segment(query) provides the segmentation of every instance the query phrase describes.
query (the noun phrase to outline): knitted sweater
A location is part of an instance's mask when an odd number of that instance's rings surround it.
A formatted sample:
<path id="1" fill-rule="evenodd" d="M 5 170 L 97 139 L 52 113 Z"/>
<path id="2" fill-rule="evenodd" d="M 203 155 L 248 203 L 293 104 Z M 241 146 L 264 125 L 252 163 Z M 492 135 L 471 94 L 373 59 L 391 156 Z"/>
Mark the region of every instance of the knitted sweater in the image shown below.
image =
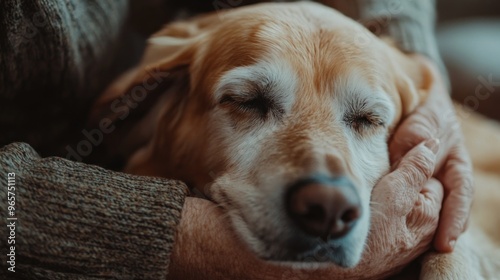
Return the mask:
<path id="1" fill-rule="evenodd" d="M 112 70 L 127 15 L 127 0 L 106 1 L 94 0 L 79 1 L 51 0 L 32 0 L 28 1 L 2 0 L 0 4 L 0 126 L 2 130 L 0 137 L 0 146 L 16 141 L 28 142 L 45 155 L 54 154 L 61 143 L 68 142 L 70 137 L 84 121 L 86 110 L 94 98 L 116 74 Z"/>
<path id="2" fill-rule="evenodd" d="M 29 145 L 17 143 L 3 147 L 0 151 L 0 180 L 7 182 L 7 173 L 15 173 L 16 217 L 16 277 L 27 279 L 93 279 L 106 278 L 129 279 L 165 279 L 168 271 L 169 258 L 187 189 L 185 185 L 175 181 L 133 176 L 55 157 L 42 159 Z M 102 1 L 98 0 L 1 0 L 0 6 L 0 147 L 16 141 L 27 142 L 44 156 L 58 154 L 59 148 L 65 146 L 73 133 L 80 132 L 85 113 L 95 96 L 120 72 L 137 59 L 130 56 L 126 64 L 119 57 L 119 53 L 131 54 L 126 49 L 134 44 L 126 40 L 128 33 L 126 22 L 129 0 Z M 433 36 L 434 11 L 433 0 L 406 0 L 398 9 L 391 0 L 369 0 L 343 1 L 335 0 L 336 5 L 368 25 L 379 24 L 375 31 L 393 36 L 403 50 L 421 52 L 440 62 Z M 183 4 L 151 0 L 130 0 L 135 8 L 152 3 L 168 6 L 172 3 L 179 7 Z M 0 190 L 1 219 L 6 222 L 7 188 Z M 1 254 L 2 270 L 7 271 L 6 254 Z M 200 7 L 198 12 L 221 7 L 205 5 Z M 194 0 L 183 2 L 186 7 L 197 7 Z M 0 231 L 3 237 L 8 236 L 8 227 L 2 226 Z M 1 248 L 7 248 L 7 239 L 0 238 Z"/>
<path id="3" fill-rule="evenodd" d="M 0 171 L 3 189 L 0 193 L 2 221 L 15 222 L 15 243 L 6 243 L 11 230 L 3 224 L 1 228 L 2 268 L 4 274 L 11 265 L 5 257 L 13 245 L 16 258 L 14 272 L 8 272 L 12 278 L 21 279 L 98 279 L 102 278 L 123 279 L 166 279 L 171 252 L 185 197 L 188 191 L 185 185 L 176 181 L 158 178 L 134 176 L 55 157 L 41 158 L 28 144 L 14 143 L 0 149 Z M 7 207 L 8 197 L 15 197 L 14 211 L 10 212 Z M 8 174 L 14 174 L 10 183 L 14 188 L 8 194 L 7 189 Z M 18 220 L 6 220 L 13 217 Z"/>

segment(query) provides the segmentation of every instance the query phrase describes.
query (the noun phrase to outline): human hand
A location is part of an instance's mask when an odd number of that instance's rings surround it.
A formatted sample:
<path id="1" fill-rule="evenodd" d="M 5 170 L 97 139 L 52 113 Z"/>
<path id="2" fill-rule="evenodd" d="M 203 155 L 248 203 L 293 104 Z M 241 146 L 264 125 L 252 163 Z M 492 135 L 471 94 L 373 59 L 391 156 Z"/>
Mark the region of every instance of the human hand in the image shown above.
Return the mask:
<path id="1" fill-rule="evenodd" d="M 420 55 L 413 55 L 418 59 L 430 66 L 432 74 L 433 84 L 427 100 L 402 122 L 393 136 L 389 148 L 392 162 L 396 162 L 413 147 L 423 141 L 434 138 L 439 139 L 440 143 L 436 161 L 436 168 L 433 175 L 444 185 L 445 195 L 443 206 L 440 216 L 439 226 L 434 241 L 434 247 L 441 252 L 451 252 L 457 239 L 466 228 L 473 197 L 473 183 L 471 163 L 463 142 L 463 136 L 460 129 L 458 119 L 440 73 L 430 60 Z"/>
<path id="2" fill-rule="evenodd" d="M 398 271 L 410 263 L 429 248 L 438 225 L 438 219 L 443 197 L 443 188 L 439 181 L 431 178 L 435 168 L 436 156 L 439 146 L 438 140 L 432 139 L 418 145 L 406 154 L 401 160 L 394 171 L 383 177 L 374 188 L 372 194 L 372 215 L 370 233 L 367 246 L 358 269 L 362 271 L 370 271 L 372 280 L 384 278 Z"/>

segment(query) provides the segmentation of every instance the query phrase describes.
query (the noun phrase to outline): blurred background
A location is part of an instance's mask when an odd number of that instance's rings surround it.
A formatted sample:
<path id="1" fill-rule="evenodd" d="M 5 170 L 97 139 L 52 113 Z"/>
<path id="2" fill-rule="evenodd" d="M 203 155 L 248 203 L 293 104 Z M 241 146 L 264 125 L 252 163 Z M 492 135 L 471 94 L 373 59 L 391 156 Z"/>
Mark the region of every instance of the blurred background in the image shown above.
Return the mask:
<path id="1" fill-rule="evenodd" d="M 452 85 L 452 95 L 455 100 L 464 104 L 468 108 L 500 121 L 500 1 L 490 0 L 437 0 L 438 13 L 437 37 L 441 54 L 446 64 Z"/>

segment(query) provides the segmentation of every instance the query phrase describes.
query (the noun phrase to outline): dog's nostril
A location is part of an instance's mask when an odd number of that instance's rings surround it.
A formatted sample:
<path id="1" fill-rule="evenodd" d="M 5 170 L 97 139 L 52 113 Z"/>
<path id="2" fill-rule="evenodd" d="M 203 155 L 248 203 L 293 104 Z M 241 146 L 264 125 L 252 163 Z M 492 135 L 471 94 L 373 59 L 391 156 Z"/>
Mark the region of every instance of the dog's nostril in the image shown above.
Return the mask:
<path id="1" fill-rule="evenodd" d="M 356 220 L 360 217 L 360 208 L 358 207 L 352 207 L 350 208 L 345 210 L 345 212 L 341 214 L 340 219 L 336 220 L 330 228 L 329 236 L 328 237 L 329 239 L 333 239 L 341 237 L 348 233 L 351 228 Z"/>
<path id="2" fill-rule="evenodd" d="M 359 198 L 354 188 L 347 179 L 338 180 L 326 179 L 309 178 L 300 181 L 291 187 L 287 195 L 286 200 L 287 211 L 292 220 L 296 223 L 298 227 L 306 233 L 324 239 L 339 238 L 347 234 L 352 227 L 354 223 L 361 215 L 361 210 Z"/>
<path id="3" fill-rule="evenodd" d="M 350 223 L 358 219 L 360 215 L 360 213 L 359 208 L 349 208 L 351 209 L 347 209 L 343 215 L 342 213 L 341 220 L 345 223 Z"/>

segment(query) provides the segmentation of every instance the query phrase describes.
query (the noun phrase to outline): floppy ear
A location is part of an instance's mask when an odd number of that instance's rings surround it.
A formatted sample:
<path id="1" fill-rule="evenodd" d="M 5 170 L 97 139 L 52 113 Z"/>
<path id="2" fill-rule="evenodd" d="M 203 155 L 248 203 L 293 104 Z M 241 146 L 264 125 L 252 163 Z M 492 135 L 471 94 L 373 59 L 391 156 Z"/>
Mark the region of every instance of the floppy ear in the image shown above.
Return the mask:
<path id="1" fill-rule="evenodd" d="M 424 102 L 428 95 L 434 81 L 433 76 L 437 74 L 432 71 L 437 71 L 430 63 L 418 55 L 406 54 L 398 53 L 398 57 L 399 63 L 396 72 L 396 85 L 401 102 L 401 112 L 403 117 L 411 113 L 420 104 Z"/>
<path id="2" fill-rule="evenodd" d="M 194 54 L 195 46 L 195 40 L 191 38 L 179 38 L 164 36 L 160 37 L 153 37 L 148 40 L 146 49 L 142 59 L 139 64 L 116 79 L 100 96 L 92 108 L 92 116 L 99 116 L 103 110 L 105 111 L 113 101 L 132 93 L 135 87 L 136 95 L 142 94 L 135 99 L 142 99 L 142 95 L 151 93 L 154 88 L 153 84 L 164 83 L 170 80 L 174 77 L 173 72 L 178 72 L 189 65 Z"/>
<path id="3" fill-rule="evenodd" d="M 188 74 L 187 69 L 193 58 L 198 47 L 204 36 L 220 22 L 220 18 L 218 13 L 214 13 L 195 17 L 185 21 L 180 21 L 169 24 L 149 38 L 142 60 L 138 65 L 115 80 L 94 103 L 91 113 L 91 120 L 102 115 L 113 101 L 125 95 L 138 86 L 142 84 L 146 92 L 150 92 L 148 85 L 144 83 L 152 76 L 157 79 L 162 75 L 161 84 L 174 79 L 178 81 L 179 77 L 177 70 L 184 70 L 185 74 Z"/>
<path id="4" fill-rule="evenodd" d="M 103 120 L 108 128 L 114 126 L 113 133 L 104 137 L 104 142 L 101 148 L 105 151 L 106 156 L 100 156 L 94 162 L 106 165 L 107 158 L 128 158 L 130 152 L 143 145 L 153 132 L 156 127 L 152 121 L 156 117 L 147 117 L 164 109 L 167 104 L 163 101 L 166 96 L 186 96 L 189 90 L 190 74 L 189 67 L 195 55 L 200 42 L 209 29 L 208 23 L 212 22 L 206 17 L 202 17 L 183 22 L 179 22 L 168 25 L 149 39 L 142 59 L 139 64 L 116 79 L 99 97 L 94 103 L 89 116 L 87 127 L 92 129 L 102 126 Z"/>

